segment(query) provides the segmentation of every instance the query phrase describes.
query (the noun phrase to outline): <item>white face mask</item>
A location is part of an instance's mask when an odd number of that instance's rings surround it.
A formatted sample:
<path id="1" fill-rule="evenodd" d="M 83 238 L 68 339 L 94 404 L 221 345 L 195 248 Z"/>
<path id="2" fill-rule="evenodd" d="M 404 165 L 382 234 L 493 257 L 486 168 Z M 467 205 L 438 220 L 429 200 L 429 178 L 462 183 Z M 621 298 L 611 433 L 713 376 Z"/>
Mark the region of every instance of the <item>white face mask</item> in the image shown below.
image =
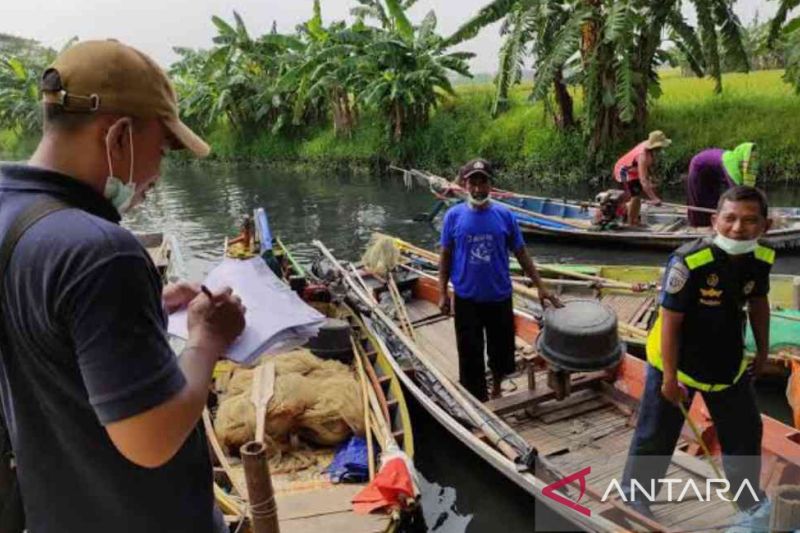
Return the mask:
<path id="1" fill-rule="evenodd" d="M 468 193 L 468 197 L 467 200 L 470 207 L 474 208 L 478 208 L 484 206 L 489 203 L 490 199 L 489 195 L 488 195 L 482 199 L 478 199 L 474 197 Z"/>
<path id="2" fill-rule="evenodd" d="M 714 244 L 730 255 L 740 255 L 752 252 L 756 249 L 758 242 L 757 240 L 736 240 L 728 238 L 718 233 L 717 233 L 714 239 Z"/>
<path id="3" fill-rule="evenodd" d="M 121 180 L 113 175 L 113 171 L 110 150 L 107 137 L 106 140 L 106 150 L 109 169 L 109 175 L 105 186 L 104 195 L 112 204 L 122 216 L 133 207 L 133 200 L 137 192 L 136 185 L 133 180 L 134 162 L 134 146 L 131 126 L 129 123 L 129 133 L 131 156 L 130 170 L 128 183 L 124 184 Z"/>

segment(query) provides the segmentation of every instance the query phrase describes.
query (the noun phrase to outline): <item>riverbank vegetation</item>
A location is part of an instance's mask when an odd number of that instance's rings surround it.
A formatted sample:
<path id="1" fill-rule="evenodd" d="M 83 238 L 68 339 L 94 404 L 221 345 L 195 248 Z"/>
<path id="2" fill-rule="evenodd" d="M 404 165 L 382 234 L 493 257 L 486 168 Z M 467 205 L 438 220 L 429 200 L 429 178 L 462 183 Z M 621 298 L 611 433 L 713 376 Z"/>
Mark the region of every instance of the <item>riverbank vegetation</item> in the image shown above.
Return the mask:
<path id="1" fill-rule="evenodd" d="M 253 37 L 238 13 L 229 21 L 214 16 L 214 47 L 203 50 L 175 48 L 181 58 L 171 66 L 185 120 L 210 139 L 216 162 L 306 162 L 311 164 L 364 166 L 411 165 L 448 174 L 466 159 L 480 155 L 496 161 L 509 179 L 557 182 L 607 178 L 615 156 L 652 129 L 663 129 L 675 142 L 661 160 L 661 173 L 677 180 L 696 151 L 709 146 L 730 147 L 748 139 L 760 144 L 764 176 L 771 180 L 800 179 L 799 99 L 791 86 L 800 87 L 800 21 L 787 16 L 800 0 L 783 0 L 774 21 L 743 26 L 726 1 L 692 0 L 699 19 L 695 28 L 684 17 L 680 2 L 657 0 L 548 0 L 496 0 L 486 5 L 451 36 L 439 36 L 433 10 L 415 25 L 406 15 L 415 0 L 354 0 L 353 22 L 325 22 L 320 2 L 315 0 L 309 20 L 290 33 L 271 32 Z M 23 157 L 38 126 L 36 79 L 53 51 L 36 54 L 7 51 L 0 38 L 0 154 Z M 502 19 L 505 41 L 499 53 L 499 72 L 492 83 L 454 85 L 454 79 L 469 79 L 468 53 L 452 51 L 454 46 L 471 38 L 485 25 Z M 748 73 L 751 68 L 776 69 Z"/>

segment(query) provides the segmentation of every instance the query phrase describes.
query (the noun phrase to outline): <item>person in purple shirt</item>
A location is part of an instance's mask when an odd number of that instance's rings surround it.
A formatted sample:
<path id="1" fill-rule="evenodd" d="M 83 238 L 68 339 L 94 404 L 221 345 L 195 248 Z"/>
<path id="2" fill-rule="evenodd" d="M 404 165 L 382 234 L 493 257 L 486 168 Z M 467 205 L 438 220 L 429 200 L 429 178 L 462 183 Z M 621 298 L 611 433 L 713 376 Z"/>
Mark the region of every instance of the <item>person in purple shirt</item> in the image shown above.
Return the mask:
<path id="1" fill-rule="evenodd" d="M 455 325 L 459 363 L 459 381 L 479 401 L 488 401 L 484 352 L 486 344 L 492 378 L 492 398 L 500 397 L 502 379 L 515 370 L 515 338 L 511 280 L 509 269 L 509 251 L 513 252 L 526 274 L 537 288 L 541 301 L 560 307 L 560 301 L 545 288 L 534 264 L 527 252 L 517 222 L 508 208 L 489 200 L 493 172 L 490 164 L 482 159 L 475 159 L 466 164 L 459 172 L 459 180 L 468 192 L 468 200 L 450 209 L 445 216 L 440 242 L 441 248 L 439 271 L 440 300 L 439 305 L 443 315 L 451 312 L 451 301 L 448 291 L 449 281 L 453 283 Z"/>
<path id="2" fill-rule="evenodd" d="M 754 143 L 747 142 L 739 145 L 732 150 L 726 150 L 715 148 L 705 149 L 693 157 L 690 163 L 687 181 L 687 202 L 689 206 L 705 208 L 709 210 L 715 209 L 723 192 L 736 185 L 755 186 L 757 168 L 756 147 Z M 690 225 L 696 227 L 711 227 L 711 212 L 696 211 L 690 209 L 688 215 Z"/>

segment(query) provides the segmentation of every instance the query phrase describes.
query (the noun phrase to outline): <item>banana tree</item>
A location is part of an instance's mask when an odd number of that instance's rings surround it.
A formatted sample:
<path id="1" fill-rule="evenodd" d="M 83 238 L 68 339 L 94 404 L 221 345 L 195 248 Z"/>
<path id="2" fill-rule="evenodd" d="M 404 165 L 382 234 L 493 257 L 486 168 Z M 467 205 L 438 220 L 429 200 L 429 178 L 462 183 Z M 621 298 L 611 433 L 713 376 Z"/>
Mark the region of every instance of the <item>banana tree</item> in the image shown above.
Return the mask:
<path id="1" fill-rule="evenodd" d="M 42 73 L 53 61 L 59 52 L 53 49 L 44 47 L 34 41 L 8 37 L 9 44 L 0 53 L 0 129 L 9 129 L 21 134 L 35 133 L 41 129 L 42 117 L 39 87 Z M 64 44 L 60 50 L 65 50 L 77 41 L 77 37 L 73 37 Z"/>
<path id="2" fill-rule="evenodd" d="M 785 51 L 785 70 L 784 79 L 795 86 L 796 90 L 800 95 L 800 15 L 790 19 L 790 13 L 800 6 L 800 0 L 780 0 L 780 5 L 771 23 L 769 38 L 769 44 L 774 48 L 779 40 Z"/>
<path id="3" fill-rule="evenodd" d="M 569 116 L 572 100 L 565 98 L 564 73 L 571 65 L 579 70 L 575 79 L 580 81 L 584 96 L 583 128 L 588 137 L 590 154 L 595 154 L 627 130 L 643 130 L 647 119 L 648 100 L 661 94 L 657 67 L 667 58 L 662 44 L 669 40 L 686 54 L 698 75 L 708 74 L 716 80 L 715 92 L 722 91 L 720 51 L 742 70 L 750 68 L 743 44 L 742 26 L 727 0 L 597 0 L 494 0 L 447 39 L 448 44 L 455 44 L 471 37 L 488 24 L 504 18 L 509 28 L 526 19 L 518 17 L 519 10 L 531 14 L 526 23 L 541 29 L 527 33 L 533 41 L 528 53 L 535 54 L 533 99 L 545 99 L 553 89 L 563 117 Z M 693 4 L 698 14 L 698 28 L 691 26 L 680 11 L 685 4 Z M 500 72 L 498 82 L 509 79 L 508 74 Z M 513 63 L 501 60 L 501 66 L 506 69 Z M 515 32 L 508 32 L 508 39 L 517 38 Z M 499 86 L 498 97 L 504 93 Z"/>
<path id="4" fill-rule="evenodd" d="M 405 23 L 395 20 L 394 27 L 398 29 L 393 32 L 378 32 L 367 50 L 367 55 L 359 62 L 358 75 L 364 88 L 360 91 L 360 99 L 367 105 L 380 111 L 388 120 L 391 137 L 396 141 L 402 140 L 408 132 L 426 124 L 433 109 L 448 95 L 456 95 L 447 74 L 452 72 L 471 78 L 467 61 L 475 55 L 467 52 L 447 52 L 442 38 L 435 33 L 437 21 L 435 14 L 431 10 L 417 29 L 408 24 L 409 32 Z M 396 19 L 401 16 L 393 9 L 389 14 Z"/>
<path id="5" fill-rule="evenodd" d="M 363 55 L 372 38 L 373 32 L 362 23 L 358 23 L 349 28 L 342 22 L 332 24 L 326 28 L 323 24 L 318 0 L 314 4 L 314 15 L 308 22 L 298 28 L 306 46 L 289 62 L 293 65 L 281 77 L 280 86 L 295 93 L 295 105 L 292 118 L 294 124 L 300 124 L 308 116 L 309 110 L 329 108 L 333 119 L 334 133 L 338 135 L 350 136 L 357 121 L 357 102 L 354 96 L 357 92 L 359 80 L 357 74 L 358 58 Z"/>

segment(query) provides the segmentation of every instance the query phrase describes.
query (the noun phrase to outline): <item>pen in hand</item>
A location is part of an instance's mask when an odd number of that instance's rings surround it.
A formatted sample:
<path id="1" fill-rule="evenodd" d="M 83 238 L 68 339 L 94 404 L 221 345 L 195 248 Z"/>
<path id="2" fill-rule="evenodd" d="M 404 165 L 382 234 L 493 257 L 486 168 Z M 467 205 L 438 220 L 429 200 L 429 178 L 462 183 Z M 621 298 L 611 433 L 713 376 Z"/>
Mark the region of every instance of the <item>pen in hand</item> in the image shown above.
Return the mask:
<path id="1" fill-rule="evenodd" d="M 202 286 L 201 284 L 201 291 L 210 299 L 213 304 L 214 302 L 214 296 L 208 287 L 203 284 Z"/>

